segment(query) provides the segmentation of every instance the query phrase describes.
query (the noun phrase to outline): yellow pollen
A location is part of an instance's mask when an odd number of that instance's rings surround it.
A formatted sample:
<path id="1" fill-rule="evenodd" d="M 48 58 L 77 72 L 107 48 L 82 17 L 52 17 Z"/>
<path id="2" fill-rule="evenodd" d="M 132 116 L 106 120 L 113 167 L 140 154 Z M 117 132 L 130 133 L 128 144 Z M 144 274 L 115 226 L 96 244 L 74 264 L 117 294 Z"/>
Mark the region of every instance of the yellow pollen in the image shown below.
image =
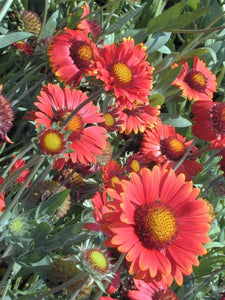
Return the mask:
<path id="1" fill-rule="evenodd" d="M 178 139 L 174 138 L 175 139 L 172 139 L 168 141 L 170 150 L 173 152 L 178 153 L 182 153 L 185 149 L 185 148 L 184 144 L 180 141 Z"/>
<path id="2" fill-rule="evenodd" d="M 132 79 L 132 73 L 129 67 L 122 63 L 116 63 L 113 67 L 113 73 L 119 83 L 125 84 L 129 83 Z"/>
<path id="3" fill-rule="evenodd" d="M 60 152 L 63 143 L 62 138 L 60 135 L 55 132 L 49 132 L 44 135 L 42 140 L 43 144 L 44 147 L 47 152 L 51 152 L 56 153 Z"/>
<path id="4" fill-rule="evenodd" d="M 105 257 L 100 251 L 94 250 L 92 251 L 90 251 L 90 257 L 89 255 L 90 260 L 96 267 L 102 271 L 105 271 L 107 268 L 107 261 Z"/>
<path id="5" fill-rule="evenodd" d="M 162 207 L 158 206 L 149 209 L 146 221 L 149 227 L 149 230 L 154 241 L 155 240 L 156 240 L 160 242 L 164 242 L 169 241 L 173 239 L 177 232 L 177 221 L 176 217 L 173 212 L 169 209 L 163 206 Z"/>
<path id="6" fill-rule="evenodd" d="M 115 121 L 114 123 L 114 118 L 113 117 L 110 113 L 106 113 L 104 117 L 105 118 L 105 122 L 106 126 L 110 127 L 114 125 Z"/>
<path id="7" fill-rule="evenodd" d="M 115 183 L 118 182 L 119 182 L 119 178 L 117 176 L 113 176 L 111 180 L 112 187 L 115 187 Z"/>
<path id="8" fill-rule="evenodd" d="M 140 164 L 137 160 L 133 159 L 135 160 L 132 160 L 131 165 L 132 170 L 136 172 L 139 172 L 140 168 Z"/>
<path id="9" fill-rule="evenodd" d="M 80 59 L 86 62 L 88 62 L 92 59 L 93 55 L 92 48 L 88 45 L 82 45 L 77 51 L 77 53 Z"/>
<path id="10" fill-rule="evenodd" d="M 70 121 L 66 127 L 66 130 L 72 130 L 73 132 L 80 133 L 83 127 L 83 124 L 82 119 L 79 115 L 75 115 Z"/>
<path id="11" fill-rule="evenodd" d="M 206 79 L 202 73 L 195 73 L 192 78 L 195 82 L 201 86 L 205 87 L 207 82 L 206 83 Z"/>

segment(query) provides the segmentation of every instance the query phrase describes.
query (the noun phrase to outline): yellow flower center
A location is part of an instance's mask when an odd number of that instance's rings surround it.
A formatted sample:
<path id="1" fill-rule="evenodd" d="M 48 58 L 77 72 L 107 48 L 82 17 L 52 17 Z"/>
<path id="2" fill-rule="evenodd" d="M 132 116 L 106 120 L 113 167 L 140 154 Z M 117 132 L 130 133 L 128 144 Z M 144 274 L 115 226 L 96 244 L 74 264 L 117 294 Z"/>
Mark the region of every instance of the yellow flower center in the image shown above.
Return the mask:
<path id="1" fill-rule="evenodd" d="M 82 119 L 79 115 L 75 115 L 69 122 L 66 127 L 66 130 L 72 130 L 73 132 L 80 133 L 82 131 L 83 125 Z"/>
<path id="2" fill-rule="evenodd" d="M 132 160 L 131 165 L 132 170 L 136 172 L 139 172 L 140 168 L 140 164 L 137 160 L 133 159 L 135 160 Z"/>
<path id="3" fill-rule="evenodd" d="M 186 150 L 186 147 L 184 143 L 175 137 L 169 137 L 162 140 L 161 141 L 161 148 L 162 154 L 167 156 L 170 160 L 177 161 L 183 156 Z"/>
<path id="4" fill-rule="evenodd" d="M 86 62 L 89 62 L 92 58 L 93 56 L 92 49 L 87 43 L 86 45 L 82 45 L 77 51 L 77 53 L 80 59 Z"/>
<path id="5" fill-rule="evenodd" d="M 108 264 L 107 260 L 105 256 L 100 250 L 95 250 L 89 249 L 84 253 L 84 257 L 87 262 L 91 265 L 92 269 L 96 270 L 99 272 L 104 273 L 106 272 L 108 268 Z"/>
<path id="6" fill-rule="evenodd" d="M 111 179 L 111 183 L 112 187 L 115 187 L 115 183 L 118 182 L 119 182 L 119 178 L 117 176 L 113 176 Z"/>
<path id="7" fill-rule="evenodd" d="M 40 147 L 44 153 L 52 155 L 56 155 L 62 152 L 63 149 L 65 144 L 63 135 L 57 131 L 49 129 L 42 134 L 39 140 L 39 143 Z"/>
<path id="8" fill-rule="evenodd" d="M 106 113 L 104 117 L 105 118 L 105 122 L 106 126 L 110 127 L 114 125 L 115 121 L 114 123 L 114 118 L 113 117 L 110 113 Z"/>
<path id="9" fill-rule="evenodd" d="M 178 229 L 178 222 L 177 218 L 175 214 L 168 206 L 163 203 L 159 202 L 153 202 L 137 207 L 134 217 L 135 219 L 135 231 L 140 240 L 145 247 L 151 249 L 162 249 L 167 247 L 172 244 L 177 235 Z"/>
<path id="10" fill-rule="evenodd" d="M 113 74 L 118 82 L 118 83 L 122 84 L 126 84 L 130 82 L 131 82 L 132 78 L 132 73 L 129 67 L 126 65 L 122 63 L 115 63 L 117 64 L 113 65 Z"/>

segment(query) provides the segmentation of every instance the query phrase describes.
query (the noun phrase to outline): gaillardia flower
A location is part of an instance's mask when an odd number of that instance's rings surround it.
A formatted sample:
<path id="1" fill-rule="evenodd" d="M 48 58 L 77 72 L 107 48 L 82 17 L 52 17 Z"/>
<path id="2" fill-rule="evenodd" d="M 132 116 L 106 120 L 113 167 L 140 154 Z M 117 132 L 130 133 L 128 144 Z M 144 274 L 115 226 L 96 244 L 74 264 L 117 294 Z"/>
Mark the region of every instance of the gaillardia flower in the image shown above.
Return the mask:
<path id="1" fill-rule="evenodd" d="M 8 130 L 9 131 L 13 124 L 14 114 L 10 103 L 1 93 L 2 89 L 2 85 L 0 85 L 0 146 L 5 142 L 13 143 L 9 138 L 7 135 Z"/>
<path id="2" fill-rule="evenodd" d="M 105 90 L 114 92 L 116 99 L 120 96 L 128 99 L 132 104 L 135 100 L 141 103 L 145 103 L 148 101 L 147 97 L 150 93 L 152 86 L 152 73 L 153 69 L 146 60 L 147 55 L 145 51 L 146 49 L 142 44 L 134 45 L 134 40 L 130 38 L 126 39 L 124 38 L 122 42 L 117 46 L 115 44 L 105 45 L 102 49 L 98 49 L 99 54 L 96 58 L 96 68 L 97 74 L 96 78 L 102 80 L 105 84 Z"/>
<path id="3" fill-rule="evenodd" d="M 169 126 L 160 122 L 159 122 L 156 127 L 150 130 L 146 130 L 143 136 L 143 139 L 140 150 L 146 158 L 151 159 L 159 163 L 163 163 L 166 168 L 171 168 L 175 167 L 177 163 L 182 157 L 191 144 L 193 140 L 186 142 L 186 138 L 175 132 L 174 126 Z M 198 172 L 202 171 L 202 165 L 195 160 L 197 156 L 193 156 L 197 151 L 197 147 L 192 147 L 191 151 L 181 164 L 176 170 L 176 174 L 184 173 L 186 177 L 186 180 L 191 180 L 192 176 L 196 176 Z"/>
<path id="4" fill-rule="evenodd" d="M 3 212 L 5 207 L 5 199 L 4 201 L 5 197 L 5 191 L 1 193 L 0 196 L 0 212 Z M 1 185 L 4 181 L 4 178 L 2 177 L 0 177 L 0 187 Z"/>
<path id="5" fill-rule="evenodd" d="M 53 38 L 52 42 L 49 47 L 48 51 L 49 61 L 53 71 L 58 78 L 60 80 L 65 82 L 65 84 L 72 84 L 75 86 L 79 84 L 84 74 L 88 74 L 93 68 L 95 53 L 98 53 L 94 43 L 90 42 L 89 38 L 85 34 L 79 30 L 72 30 L 65 27 L 65 32 L 57 35 Z"/>
<path id="6" fill-rule="evenodd" d="M 216 77 L 205 65 L 205 63 L 201 60 L 200 60 L 198 56 L 195 56 L 194 59 L 193 67 L 190 71 L 186 59 L 182 60 L 183 67 L 181 72 L 179 76 L 174 80 L 172 84 L 178 87 L 183 91 L 182 96 L 194 101 L 201 100 L 211 100 L 215 91 L 217 86 Z"/>
<path id="7" fill-rule="evenodd" d="M 51 127 L 53 123 L 57 123 L 61 126 L 74 110 L 87 99 L 87 95 L 79 90 L 74 89 L 71 91 L 67 86 L 65 89 L 61 89 L 57 84 L 49 84 L 45 86 L 38 97 L 39 102 L 34 103 L 39 110 L 40 111 L 34 112 L 35 117 L 34 120 L 39 128 L 40 124 L 45 125 L 47 129 L 39 139 L 39 143 L 42 148 L 43 149 L 50 154 L 55 155 L 59 154 L 63 145 L 62 140 L 57 132 L 58 131 L 51 132 Z M 68 139 L 70 143 L 70 148 L 74 151 L 68 154 L 73 163 L 78 162 L 87 164 L 92 162 L 96 163 L 96 155 L 101 155 L 103 149 L 106 143 L 106 130 L 102 127 L 95 125 L 104 121 L 102 113 L 98 113 L 98 107 L 94 106 L 92 102 L 89 102 L 78 111 L 65 127 L 65 132 L 71 131 Z"/>
<path id="8" fill-rule="evenodd" d="M 120 133 L 125 132 L 126 135 L 129 135 L 132 131 L 136 134 L 139 132 L 143 133 L 146 129 L 147 128 L 152 128 L 156 125 L 159 120 L 158 116 L 160 113 L 160 106 L 153 107 L 152 108 L 150 104 L 145 104 L 147 105 L 136 105 L 136 107 L 131 109 L 125 109 L 121 111 L 120 112 L 119 120 L 122 123 Z"/>
<path id="9" fill-rule="evenodd" d="M 181 174 L 177 176 L 172 169 L 168 170 L 155 166 L 152 171 L 146 168 L 141 169 L 139 173 L 132 172 L 130 175 L 130 180 L 121 180 L 118 189 L 107 189 L 108 195 L 113 199 L 117 209 L 110 213 L 103 215 L 105 222 L 111 232 L 111 236 L 104 242 L 107 247 L 115 247 L 121 252 L 126 254 L 126 259 L 130 264 L 129 273 L 133 274 L 134 278 L 150 282 L 154 279 L 157 281 L 163 280 L 166 284 L 174 278 L 180 286 L 183 282 L 183 274 L 188 275 L 192 273 L 192 265 L 198 266 L 199 262 L 196 256 L 206 254 L 206 250 L 203 244 L 211 241 L 207 235 L 210 228 L 209 221 L 208 209 L 203 201 L 197 198 L 199 192 L 199 188 L 193 188 L 192 182 L 185 182 L 185 176 Z"/>
<path id="10" fill-rule="evenodd" d="M 151 283 L 147 283 L 141 280 L 133 279 L 136 290 L 131 290 L 128 292 L 128 296 L 130 300 L 178 300 L 178 298 L 174 292 L 168 289 L 166 285 L 161 281 L 154 281 L 154 279 Z"/>
<path id="11" fill-rule="evenodd" d="M 197 137 L 204 140 L 210 141 L 214 148 L 221 148 L 225 147 L 225 102 L 218 103 L 220 102 L 206 101 L 199 101 L 192 106 L 192 112 L 195 114 L 191 121 L 194 121 L 194 125 L 192 127 L 193 134 Z"/>

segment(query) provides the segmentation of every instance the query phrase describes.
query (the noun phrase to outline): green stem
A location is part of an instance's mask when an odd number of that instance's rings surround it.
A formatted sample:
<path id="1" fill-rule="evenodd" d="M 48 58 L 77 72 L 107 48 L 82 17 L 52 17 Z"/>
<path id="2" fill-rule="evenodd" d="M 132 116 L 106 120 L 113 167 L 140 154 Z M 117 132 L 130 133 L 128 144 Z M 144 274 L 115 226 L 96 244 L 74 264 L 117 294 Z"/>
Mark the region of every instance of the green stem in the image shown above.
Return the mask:
<path id="1" fill-rule="evenodd" d="M 205 32 L 203 32 L 201 33 L 194 38 L 191 42 L 187 44 L 177 57 L 176 60 L 179 61 L 183 56 L 198 40 L 198 43 L 201 37 L 202 37 Z M 225 12 L 222 13 L 207 26 L 206 29 L 210 29 L 214 24 L 224 16 Z"/>
<path id="2" fill-rule="evenodd" d="M 87 275 L 81 283 L 77 288 L 77 289 L 74 293 L 70 298 L 69 300 L 75 300 L 77 296 L 82 288 L 86 283 L 89 278 L 89 275 Z"/>
<path id="3" fill-rule="evenodd" d="M 197 141 L 196 137 L 192 142 L 190 146 L 188 148 L 185 153 L 182 157 L 177 163 L 175 167 L 173 169 L 175 172 L 184 161 L 190 152 L 192 148 Z"/>
<path id="4" fill-rule="evenodd" d="M 15 264 L 16 263 L 12 262 L 7 269 L 5 273 L 3 278 L 0 283 L 0 289 L 1 291 L 7 281 L 10 275 L 12 270 L 13 270 Z"/>
<path id="5" fill-rule="evenodd" d="M 35 166 L 31 172 L 29 174 L 26 180 L 23 184 L 18 192 L 15 197 L 4 212 L 0 217 L 0 221 L 2 221 L 16 204 L 26 187 L 27 185 L 31 180 L 36 173 L 39 168 L 44 161 L 45 160 L 45 156 L 39 156 Z M 3 183 L 4 185 L 4 182 Z"/>
<path id="6" fill-rule="evenodd" d="M 113 273 L 116 273 L 117 269 L 118 270 L 122 263 L 126 255 L 126 253 L 122 253 L 120 256 L 113 269 Z M 100 290 L 94 295 L 93 300 L 99 300 L 103 293 L 103 292 L 104 291 Z M 104 289 L 108 289 L 107 288 L 109 284 L 109 282 L 105 282 L 104 287 Z"/>
<path id="7" fill-rule="evenodd" d="M 71 279 L 60 285 L 40 295 L 32 299 L 35 300 L 40 300 L 45 298 L 50 295 L 54 294 L 64 289 L 65 289 L 74 283 L 79 280 L 88 273 L 85 272 L 82 272 L 80 273 Z"/>
<path id="8" fill-rule="evenodd" d="M 198 29 L 194 30 L 190 29 L 165 29 L 164 32 L 180 33 L 191 34 L 204 33 L 216 31 L 221 30 L 225 28 L 225 26 L 219 26 L 215 27 L 206 29 Z"/>
<path id="9" fill-rule="evenodd" d="M 33 69 L 25 76 L 15 85 L 10 94 L 10 95 L 7 96 L 7 99 L 10 100 L 14 95 L 17 90 L 21 85 L 22 84 L 27 82 L 29 78 L 31 78 L 33 74 L 37 72 L 38 70 L 44 66 L 45 66 L 45 63 L 43 63 L 37 66 L 37 67 Z"/>
<path id="10" fill-rule="evenodd" d="M 71 113 L 67 119 L 62 123 L 62 127 L 67 125 L 70 121 L 81 108 L 82 108 L 87 104 L 96 98 L 99 97 L 104 90 L 105 89 L 101 88 L 94 93 L 88 98 L 83 102 L 72 112 Z"/>
<path id="11" fill-rule="evenodd" d="M 41 30 L 40 31 L 37 39 L 37 43 L 40 41 L 44 28 L 46 22 L 48 9 L 48 0 L 45 0 L 44 14 L 42 22 Z"/>
<path id="12" fill-rule="evenodd" d="M 0 22 L 1 22 L 7 12 L 11 5 L 13 1 L 14 0 L 6 0 L 1 9 L 0 10 Z"/>

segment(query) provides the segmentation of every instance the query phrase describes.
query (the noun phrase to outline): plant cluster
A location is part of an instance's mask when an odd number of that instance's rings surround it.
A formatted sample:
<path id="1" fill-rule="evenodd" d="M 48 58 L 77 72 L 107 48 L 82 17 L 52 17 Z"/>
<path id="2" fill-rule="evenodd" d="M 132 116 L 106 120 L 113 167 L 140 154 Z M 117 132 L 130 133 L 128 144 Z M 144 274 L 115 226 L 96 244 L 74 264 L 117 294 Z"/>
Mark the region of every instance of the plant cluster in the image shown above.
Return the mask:
<path id="1" fill-rule="evenodd" d="M 1 299 L 91 299 L 95 300 L 126 299 L 136 300 L 191 299 L 225 299 L 225 260 L 224 256 L 225 200 L 225 63 L 225 4 L 218 0 L 194 0 L 181 1 L 159 0 L 61 1 L 0 0 L 0 192 L 0 252 L 0 291 Z"/>

